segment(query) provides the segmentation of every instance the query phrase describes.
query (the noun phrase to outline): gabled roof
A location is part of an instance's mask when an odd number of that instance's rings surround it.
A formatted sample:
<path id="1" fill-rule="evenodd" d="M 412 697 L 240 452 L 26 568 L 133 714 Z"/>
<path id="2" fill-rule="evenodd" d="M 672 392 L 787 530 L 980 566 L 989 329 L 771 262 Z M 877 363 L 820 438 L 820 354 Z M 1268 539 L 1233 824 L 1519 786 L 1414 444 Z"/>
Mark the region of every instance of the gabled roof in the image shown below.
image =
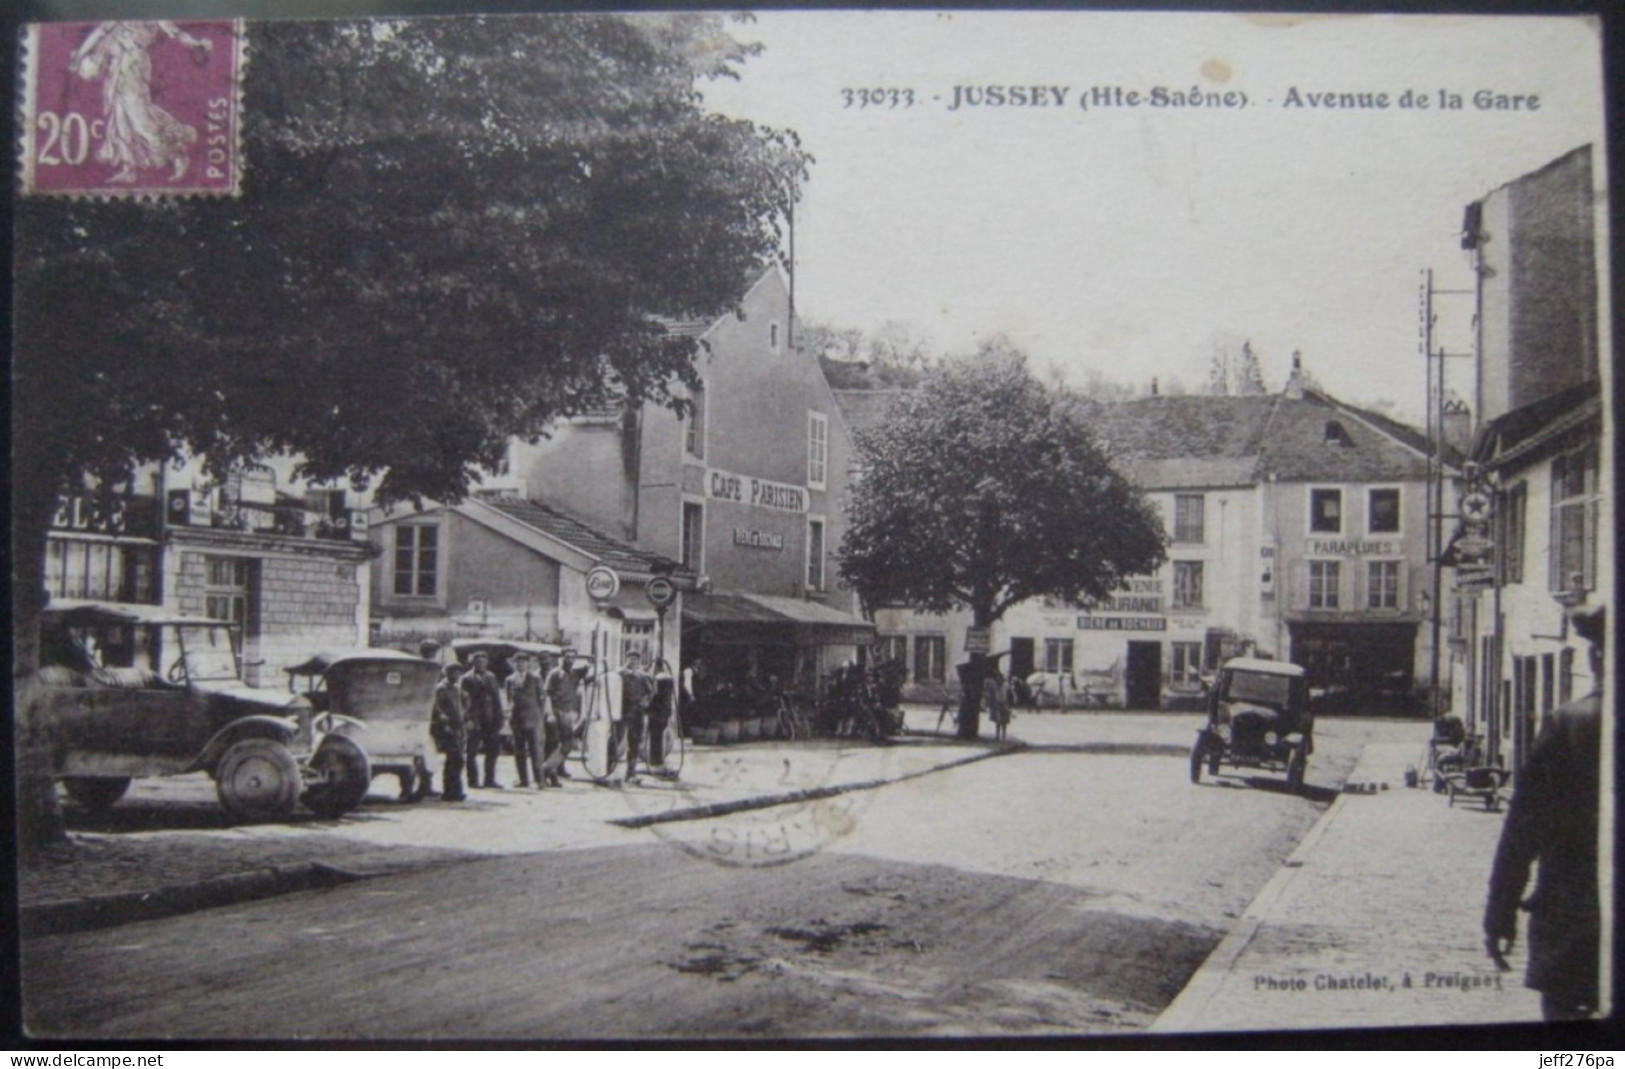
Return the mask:
<path id="1" fill-rule="evenodd" d="M 1234 462 L 1255 459 L 1260 455 L 1263 433 L 1272 409 L 1279 398 L 1271 395 L 1237 396 L 1188 395 L 1172 396 L 1160 395 L 1098 406 L 1092 418 L 1097 441 L 1115 457 L 1127 460 L 1225 459 Z"/>
<path id="2" fill-rule="evenodd" d="M 1504 414 L 1482 427 L 1474 441 L 1473 456 L 1481 462 L 1499 468 L 1536 452 L 1546 445 L 1593 420 L 1601 419 L 1600 381 L 1590 380 Z"/>
<path id="3" fill-rule="evenodd" d="M 1261 440 L 1262 452 L 1261 474 L 1289 481 L 1362 482 L 1425 480 L 1429 474 L 1425 440 L 1413 431 L 1400 436 L 1383 424 L 1399 425 L 1380 417 L 1382 425 L 1373 421 L 1372 414 L 1331 400 L 1324 395 L 1307 390 L 1302 401 L 1280 396 Z"/>
<path id="4" fill-rule="evenodd" d="M 675 561 L 629 546 L 542 502 L 504 494 L 478 495 L 473 501 L 577 551 L 622 573 L 651 574 L 657 569 L 679 569 Z M 474 512 L 465 511 L 465 515 L 478 519 Z"/>

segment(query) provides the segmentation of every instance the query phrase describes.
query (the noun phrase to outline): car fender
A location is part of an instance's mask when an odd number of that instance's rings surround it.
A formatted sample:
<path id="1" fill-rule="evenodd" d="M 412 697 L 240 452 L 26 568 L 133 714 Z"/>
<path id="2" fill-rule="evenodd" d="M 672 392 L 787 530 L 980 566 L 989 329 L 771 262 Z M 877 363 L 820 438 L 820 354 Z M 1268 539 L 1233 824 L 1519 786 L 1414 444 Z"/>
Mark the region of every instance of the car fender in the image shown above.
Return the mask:
<path id="1" fill-rule="evenodd" d="M 249 738 L 263 738 L 286 745 L 292 744 L 299 734 L 299 723 L 296 718 L 275 716 L 267 714 L 253 714 L 234 721 L 216 733 L 205 746 L 186 771 L 212 770 L 227 749 L 238 742 Z"/>

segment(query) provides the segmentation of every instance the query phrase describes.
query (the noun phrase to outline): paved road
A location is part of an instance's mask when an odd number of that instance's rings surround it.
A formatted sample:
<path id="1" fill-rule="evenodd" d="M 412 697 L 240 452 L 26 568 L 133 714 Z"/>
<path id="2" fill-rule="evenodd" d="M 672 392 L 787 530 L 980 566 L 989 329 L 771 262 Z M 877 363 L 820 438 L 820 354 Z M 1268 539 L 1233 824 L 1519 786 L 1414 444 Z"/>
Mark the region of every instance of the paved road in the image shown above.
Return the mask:
<path id="1" fill-rule="evenodd" d="M 1186 760 L 1194 716 L 1021 716 L 1014 730 L 1032 749 L 838 798 L 620 833 L 620 843 L 489 859 L 108 930 L 30 940 L 24 947 L 25 1007 L 35 1034 L 175 1038 L 550 1038 L 1117 1032 L 1142 1029 L 1164 1008 L 1320 813 L 1367 740 L 1417 732 L 1416 725 L 1323 721 L 1309 782 L 1324 788 L 1305 799 L 1235 777 L 1191 787 Z"/>

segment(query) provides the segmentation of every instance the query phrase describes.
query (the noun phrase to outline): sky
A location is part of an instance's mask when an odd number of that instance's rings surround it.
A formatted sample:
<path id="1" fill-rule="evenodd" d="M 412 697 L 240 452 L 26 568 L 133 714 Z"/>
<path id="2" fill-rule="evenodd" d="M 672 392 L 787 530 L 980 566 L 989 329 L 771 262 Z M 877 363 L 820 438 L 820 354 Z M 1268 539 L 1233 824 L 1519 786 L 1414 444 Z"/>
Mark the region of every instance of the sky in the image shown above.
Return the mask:
<path id="1" fill-rule="evenodd" d="M 1203 389 L 1213 351 L 1251 340 L 1271 389 L 1280 387 L 1296 350 L 1310 373 L 1335 396 L 1359 404 L 1393 403 L 1396 414 L 1420 424 L 1425 387 L 1417 297 L 1427 268 L 1439 290 L 1469 290 L 1473 281 L 1459 237 L 1464 205 L 1586 143 L 1595 144 L 1596 188 L 1605 189 L 1599 32 L 1588 20 L 1528 17 L 1256 16 L 1180 13 L 779 11 L 733 27 L 736 36 L 765 45 L 736 81 L 711 82 L 704 91 L 718 111 L 797 131 L 816 161 L 796 217 L 795 297 L 801 318 L 869 330 L 901 320 L 949 354 L 972 351 L 980 339 L 999 333 L 1080 385 L 1091 369 L 1143 389 L 1153 377 Z M 1471 349 L 1472 297 L 1442 293 L 1435 300 L 1437 342 L 1455 353 Z M 968 105 L 963 87 L 1043 86 L 1047 106 Z M 1243 108 L 1150 106 L 1149 94 L 1155 89 L 1247 94 Z M 1324 93 L 1387 93 L 1387 108 L 1333 109 L 1310 102 Z M 1141 93 L 1140 106 L 1078 106 L 1099 88 Z M 1476 107 L 1480 90 L 1502 98 L 1538 96 L 1538 107 Z M 888 89 L 882 107 L 862 106 L 859 89 Z M 1406 89 L 1429 101 L 1428 109 L 1398 106 Z M 1460 110 L 1441 108 L 1440 90 L 1459 96 Z M 1466 376 L 1466 361 L 1454 361 L 1450 382 Z"/>

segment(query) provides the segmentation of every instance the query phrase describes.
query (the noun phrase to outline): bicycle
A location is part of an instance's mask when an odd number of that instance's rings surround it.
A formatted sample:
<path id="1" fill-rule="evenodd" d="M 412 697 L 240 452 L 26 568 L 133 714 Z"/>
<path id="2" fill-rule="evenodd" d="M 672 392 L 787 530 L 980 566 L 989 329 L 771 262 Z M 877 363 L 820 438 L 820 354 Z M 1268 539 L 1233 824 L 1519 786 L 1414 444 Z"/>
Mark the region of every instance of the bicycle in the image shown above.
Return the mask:
<path id="1" fill-rule="evenodd" d="M 800 700 L 787 694 L 781 694 L 778 699 L 776 712 L 780 736 L 792 740 L 808 739 L 812 733 L 811 722 Z"/>

